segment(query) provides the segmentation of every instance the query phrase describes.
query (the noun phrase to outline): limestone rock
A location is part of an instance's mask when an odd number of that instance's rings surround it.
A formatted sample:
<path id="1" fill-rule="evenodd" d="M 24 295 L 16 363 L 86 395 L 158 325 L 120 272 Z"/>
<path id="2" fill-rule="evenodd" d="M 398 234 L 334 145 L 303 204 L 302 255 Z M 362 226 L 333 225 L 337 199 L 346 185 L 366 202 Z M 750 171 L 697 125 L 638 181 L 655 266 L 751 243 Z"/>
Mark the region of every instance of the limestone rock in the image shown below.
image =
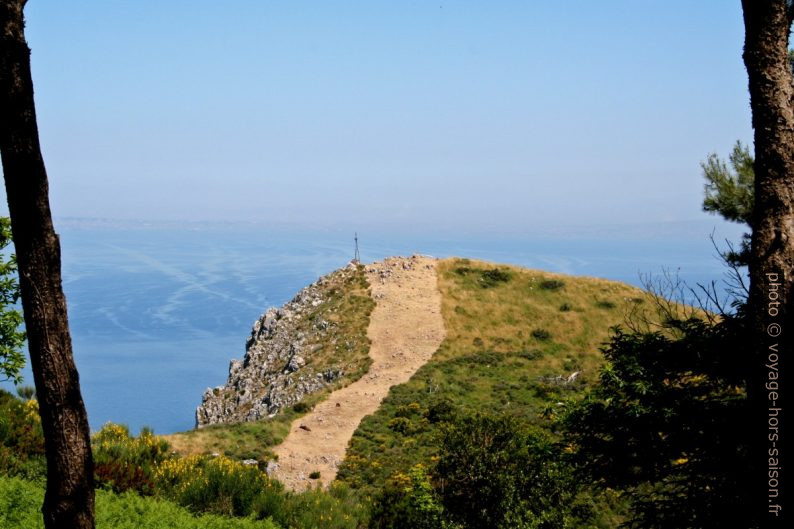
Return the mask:
<path id="1" fill-rule="evenodd" d="M 246 341 L 245 357 L 230 361 L 228 379 L 225 385 L 205 390 L 201 404 L 196 411 L 196 424 L 198 428 L 212 424 L 252 421 L 273 417 L 282 409 L 300 402 L 308 395 L 323 389 L 345 374 L 342 367 L 317 370 L 312 365 L 312 357 L 323 348 L 322 343 L 333 342 L 334 323 L 317 316 L 328 299 L 326 286 L 334 274 L 354 274 L 355 268 L 347 267 L 326 276 L 300 291 L 293 299 L 280 308 L 270 308 L 253 323 L 250 335 Z"/>

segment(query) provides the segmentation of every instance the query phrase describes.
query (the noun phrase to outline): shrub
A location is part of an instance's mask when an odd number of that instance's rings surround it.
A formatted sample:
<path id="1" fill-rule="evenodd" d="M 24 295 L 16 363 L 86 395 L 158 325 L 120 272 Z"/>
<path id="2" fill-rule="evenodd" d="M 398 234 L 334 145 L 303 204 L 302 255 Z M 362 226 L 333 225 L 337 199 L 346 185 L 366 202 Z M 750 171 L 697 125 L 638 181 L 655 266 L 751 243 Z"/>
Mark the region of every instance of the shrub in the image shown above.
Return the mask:
<path id="1" fill-rule="evenodd" d="M 507 269 L 502 269 L 496 268 L 483 270 L 469 267 L 467 266 L 462 266 L 454 269 L 455 273 L 460 276 L 478 275 L 477 282 L 483 288 L 491 288 L 496 286 L 500 283 L 508 282 L 512 277 L 512 273 Z"/>
<path id="2" fill-rule="evenodd" d="M 549 279 L 540 281 L 539 288 L 545 290 L 554 291 L 562 289 L 565 285 L 564 281 L 557 279 Z"/>
<path id="3" fill-rule="evenodd" d="M 481 277 L 480 281 L 482 288 L 491 288 L 496 286 L 500 283 L 508 282 L 511 279 L 512 275 L 509 270 L 499 269 L 496 268 L 492 269 L 484 270 L 480 272 Z"/>
<path id="4" fill-rule="evenodd" d="M 561 312 L 567 312 L 571 310 L 572 308 L 572 306 L 568 303 L 562 303 L 564 304 L 560 305 L 559 310 Z"/>
<path id="5" fill-rule="evenodd" d="M 357 529 L 369 526 L 369 509 L 360 502 L 355 492 L 343 485 L 333 485 L 326 491 L 315 489 L 298 494 L 287 495 L 283 508 L 277 516 L 273 516 L 273 520 L 285 528 L 296 529 Z"/>
<path id="6" fill-rule="evenodd" d="M 752 441 L 747 428 L 736 428 L 748 421 L 751 413 L 746 396 L 747 375 L 748 323 L 741 312 L 736 316 L 726 316 L 714 325 L 695 319 L 670 322 L 664 331 L 625 332 L 616 327 L 610 342 L 602 349 L 606 361 L 600 372 L 599 382 L 582 401 L 571 406 L 563 420 L 567 442 L 576 449 L 573 456 L 579 462 L 583 478 L 600 486 L 622 491 L 630 501 L 633 517 L 627 522 L 633 527 L 679 528 L 760 527 L 759 514 L 751 507 Z"/>
<path id="7" fill-rule="evenodd" d="M 185 509 L 165 500 L 148 497 L 142 497 L 134 493 L 117 494 L 99 489 L 96 498 L 96 525 L 101 528 L 148 529 L 162 528 L 195 529 L 281 529 L 269 520 L 258 521 L 247 519 L 234 519 L 212 515 L 196 516 Z M 44 486 L 18 479 L 0 476 L 0 527 L 5 528 L 44 529 L 41 509 L 44 493 Z"/>
<path id="8" fill-rule="evenodd" d="M 260 494 L 271 495 L 282 491 L 282 486 L 277 482 L 270 479 L 256 467 L 242 464 L 226 457 L 189 456 L 184 458 L 176 458 L 163 461 L 158 467 L 154 477 L 158 487 L 168 497 L 195 512 L 205 512 L 231 516 L 246 516 L 254 512 L 255 502 Z"/>
<path id="9" fill-rule="evenodd" d="M 315 480 L 320 478 L 321 476 L 321 472 L 319 471 L 313 471 L 308 475 L 309 479 Z"/>
<path id="10" fill-rule="evenodd" d="M 144 427 L 137 438 L 131 436 L 126 426 L 107 422 L 94 436 L 92 440 L 95 468 L 95 477 L 98 485 L 111 489 L 116 492 L 131 490 L 144 494 L 151 494 L 155 492 L 154 476 L 157 466 L 171 457 L 168 443 L 163 439 L 154 435 L 150 429 Z"/>
<path id="11" fill-rule="evenodd" d="M 421 407 L 417 402 L 412 402 L 407 405 L 403 405 L 399 406 L 395 412 L 395 417 L 402 417 L 409 418 L 421 412 Z"/>
<path id="12" fill-rule="evenodd" d="M 478 415 L 463 418 L 442 428 L 440 454 L 434 476 L 444 485 L 440 492 L 441 503 L 449 517 L 469 529 L 505 529 L 519 527 L 559 528 L 572 526 L 570 509 L 578 488 L 568 467 L 562 460 L 561 453 L 548 441 L 529 432 L 528 426 L 517 419 L 506 415 L 490 416 Z"/>
<path id="13" fill-rule="evenodd" d="M 505 358 L 504 354 L 491 351 L 479 351 L 466 356 L 461 356 L 450 361 L 453 363 L 459 365 L 475 365 L 490 366 L 497 365 L 503 362 Z"/>
<path id="14" fill-rule="evenodd" d="M 371 528 L 376 529 L 400 529 L 404 528 L 421 529 L 442 529 L 455 527 L 445 520 L 443 508 L 440 503 L 438 495 L 431 485 L 427 471 L 423 465 L 417 464 L 409 470 L 406 474 L 399 472 L 392 476 L 374 502 Z"/>
<path id="15" fill-rule="evenodd" d="M 456 413 L 456 409 L 452 401 L 447 398 L 440 398 L 431 404 L 425 414 L 426 419 L 431 423 L 448 422 L 454 420 Z"/>
<path id="16" fill-rule="evenodd" d="M 44 442 L 38 410 L 38 402 L 34 400 L 22 401 L 4 390 L 0 390 L 0 473 L 11 475 L 19 475 L 32 478 L 42 477 L 44 472 Z"/>
<path id="17" fill-rule="evenodd" d="M 519 353 L 518 352 L 518 356 L 527 360 L 535 360 L 541 358 L 544 354 L 542 350 L 536 349 L 531 349 L 533 350 L 523 351 Z"/>
<path id="18" fill-rule="evenodd" d="M 465 276 L 475 271 L 470 267 L 466 266 L 461 266 L 463 267 L 458 267 L 454 269 L 455 273 L 461 276 Z"/>
<path id="19" fill-rule="evenodd" d="M 614 302 L 607 300 L 598 300 L 595 302 L 595 306 L 599 308 L 606 309 L 613 309 L 617 306 Z"/>
<path id="20" fill-rule="evenodd" d="M 409 433 L 413 428 L 411 420 L 405 417 L 395 417 L 388 422 L 388 427 L 392 430 L 398 433 L 405 434 Z"/>
<path id="21" fill-rule="evenodd" d="M 531 332 L 531 336 L 537 340 L 542 341 L 548 341 L 551 337 L 550 332 L 544 329 L 538 328 L 540 329 L 535 329 Z"/>
<path id="22" fill-rule="evenodd" d="M 293 411 L 297 413 L 303 413 L 308 412 L 311 408 L 307 403 L 303 402 L 298 402 L 292 406 Z"/>

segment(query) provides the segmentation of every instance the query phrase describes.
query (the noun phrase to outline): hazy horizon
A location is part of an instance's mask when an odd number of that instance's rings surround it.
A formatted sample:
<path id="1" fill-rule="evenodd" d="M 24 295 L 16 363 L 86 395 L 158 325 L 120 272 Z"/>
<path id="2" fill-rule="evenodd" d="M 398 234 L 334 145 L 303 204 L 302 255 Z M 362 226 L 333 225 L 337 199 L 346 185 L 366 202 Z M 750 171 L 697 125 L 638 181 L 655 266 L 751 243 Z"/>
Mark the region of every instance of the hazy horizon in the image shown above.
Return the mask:
<path id="1" fill-rule="evenodd" d="M 700 211 L 703 185 L 699 164 L 711 151 L 726 156 L 736 140 L 751 141 L 749 105 L 741 53 L 743 34 L 740 6 L 718 1 L 637 6 L 626 0 L 592 5 L 455 2 L 428 3 L 308 2 L 287 5 L 243 0 L 232 6 L 207 1 L 32 3 L 26 9 L 39 126 L 55 217 L 294 223 L 345 229 L 381 225 L 388 228 L 526 232 L 542 226 L 690 222 L 721 223 Z"/>

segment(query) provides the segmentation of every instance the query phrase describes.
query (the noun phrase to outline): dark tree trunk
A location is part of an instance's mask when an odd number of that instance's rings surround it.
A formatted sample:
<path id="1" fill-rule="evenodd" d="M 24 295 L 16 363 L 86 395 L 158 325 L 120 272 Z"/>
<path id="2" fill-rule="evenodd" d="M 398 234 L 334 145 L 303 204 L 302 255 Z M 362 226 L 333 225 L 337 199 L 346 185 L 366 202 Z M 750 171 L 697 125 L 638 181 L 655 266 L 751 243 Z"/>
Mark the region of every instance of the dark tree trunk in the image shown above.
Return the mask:
<path id="1" fill-rule="evenodd" d="M 755 147 L 755 207 L 753 223 L 749 307 L 753 328 L 752 344 L 754 355 L 748 368 L 751 379 L 748 385 L 748 393 L 757 419 L 751 426 L 753 436 L 757 439 L 753 459 L 758 466 L 758 508 L 769 511 L 765 518 L 767 524 L 772 524 L 783 515 L 771 512 L 770 505 L 782 504 L 785 496 L 782 485 L 792 473 L 785 471 L 772 483 L 770 472 L 772 451 L 777 448 L 780 456 L 775 466 L 788 468 L 790 459 L 783 460 L 784 453 L 779 447 L 786 435 L 781 427 L 791 419 L 781 400 L 792 390 L 788 372 L 788 356 L 794 353 L 792 338 L 794 331 L 794 220 L 794 85 L 788 54 L 789 36 L 794 10 L 786 0 L 742 0 L 746 34 L 743 58 L 748 74 Z M 776 483 L 779 487 L 776 497 L 771 490 Z M 772 393 L 775 381 L 781 390 Z"/>
<path id="2" fill-rule="evenodd" d="M 94 493 L 93 466 L 87 417 L 80 391 L 77 371 L 73 361 L 66 307 L 61 281 L 59 240 L 53 228 L 48 196 L 48 181 L 40 149 L 35 113 L 28 47 L 24 37 L 23 8 L 26 0 L 0 0 L 0 149 L 20 279 L 20 289 L 31 360 L 45 441 L 47 465 L 47 485 L 43 509 L 45 528 L 94 528 Z"/>

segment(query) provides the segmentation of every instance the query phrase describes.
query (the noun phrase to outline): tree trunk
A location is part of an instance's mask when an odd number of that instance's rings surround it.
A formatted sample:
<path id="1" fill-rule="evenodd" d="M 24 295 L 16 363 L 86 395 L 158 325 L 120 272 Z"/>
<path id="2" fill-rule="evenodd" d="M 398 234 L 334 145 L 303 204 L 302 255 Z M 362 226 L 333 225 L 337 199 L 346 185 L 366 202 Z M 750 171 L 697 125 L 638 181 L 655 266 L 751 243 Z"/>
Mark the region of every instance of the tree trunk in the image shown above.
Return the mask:
<path id="1" fill-rule="evenodd" d="M 23 7 L 27 0 L 0 0 L 0 149 L 20 278 L 20 287 L 31 361 L 45 441 L 47 465 L 47 488 L 42 509 L 46 529 L 69 528 L 86 529 L 94 527 L 94 484 L 88 420 L 80 391 L 77 371 L 73 361 L 66 306 L 61 283 L 59 240 L 53 228 L 48 196 L 48 181 L 40 149 L 35 113 L 28 47 L 24 37 Z"/>
<path id="2" fill-rule="evenodd" d="M 794 315 L 794 209 L 794 83 L 788 55 L 789 36 L 794 10 L 786 0 L 742 0 L 745 28 L 744 60 L 748 74 L 755 147 L 755 204 L 751 250 L 749 311 L 753 327 L 752 345 L 755 355 L 750 359 L 748 393 L 757 419 L 751 426 L 753 436 L 757 439 L 753 459 L 758 466 L 758 497 L 759 509 L 767 510 L 766 523 L 771 524 L 781 519 L 771 506 L 781 504 L 785 496 L 782 485 L 784 474 L 773 482 L 771 473 L 773 450 L 777 448 L 777 467 L 787 468 L 790 464 L 783 461 L 783 451 L 778 449 L 784 437 L 783 426 L 790 418 L 782 416 L 786 409 L 781 398 L 792 391 L 790 387 L 779 387 L 781 380 L 787 385 L 788 356 L 793 353 Z M 773 493 L 774 485 L 780 489 Z"/>

